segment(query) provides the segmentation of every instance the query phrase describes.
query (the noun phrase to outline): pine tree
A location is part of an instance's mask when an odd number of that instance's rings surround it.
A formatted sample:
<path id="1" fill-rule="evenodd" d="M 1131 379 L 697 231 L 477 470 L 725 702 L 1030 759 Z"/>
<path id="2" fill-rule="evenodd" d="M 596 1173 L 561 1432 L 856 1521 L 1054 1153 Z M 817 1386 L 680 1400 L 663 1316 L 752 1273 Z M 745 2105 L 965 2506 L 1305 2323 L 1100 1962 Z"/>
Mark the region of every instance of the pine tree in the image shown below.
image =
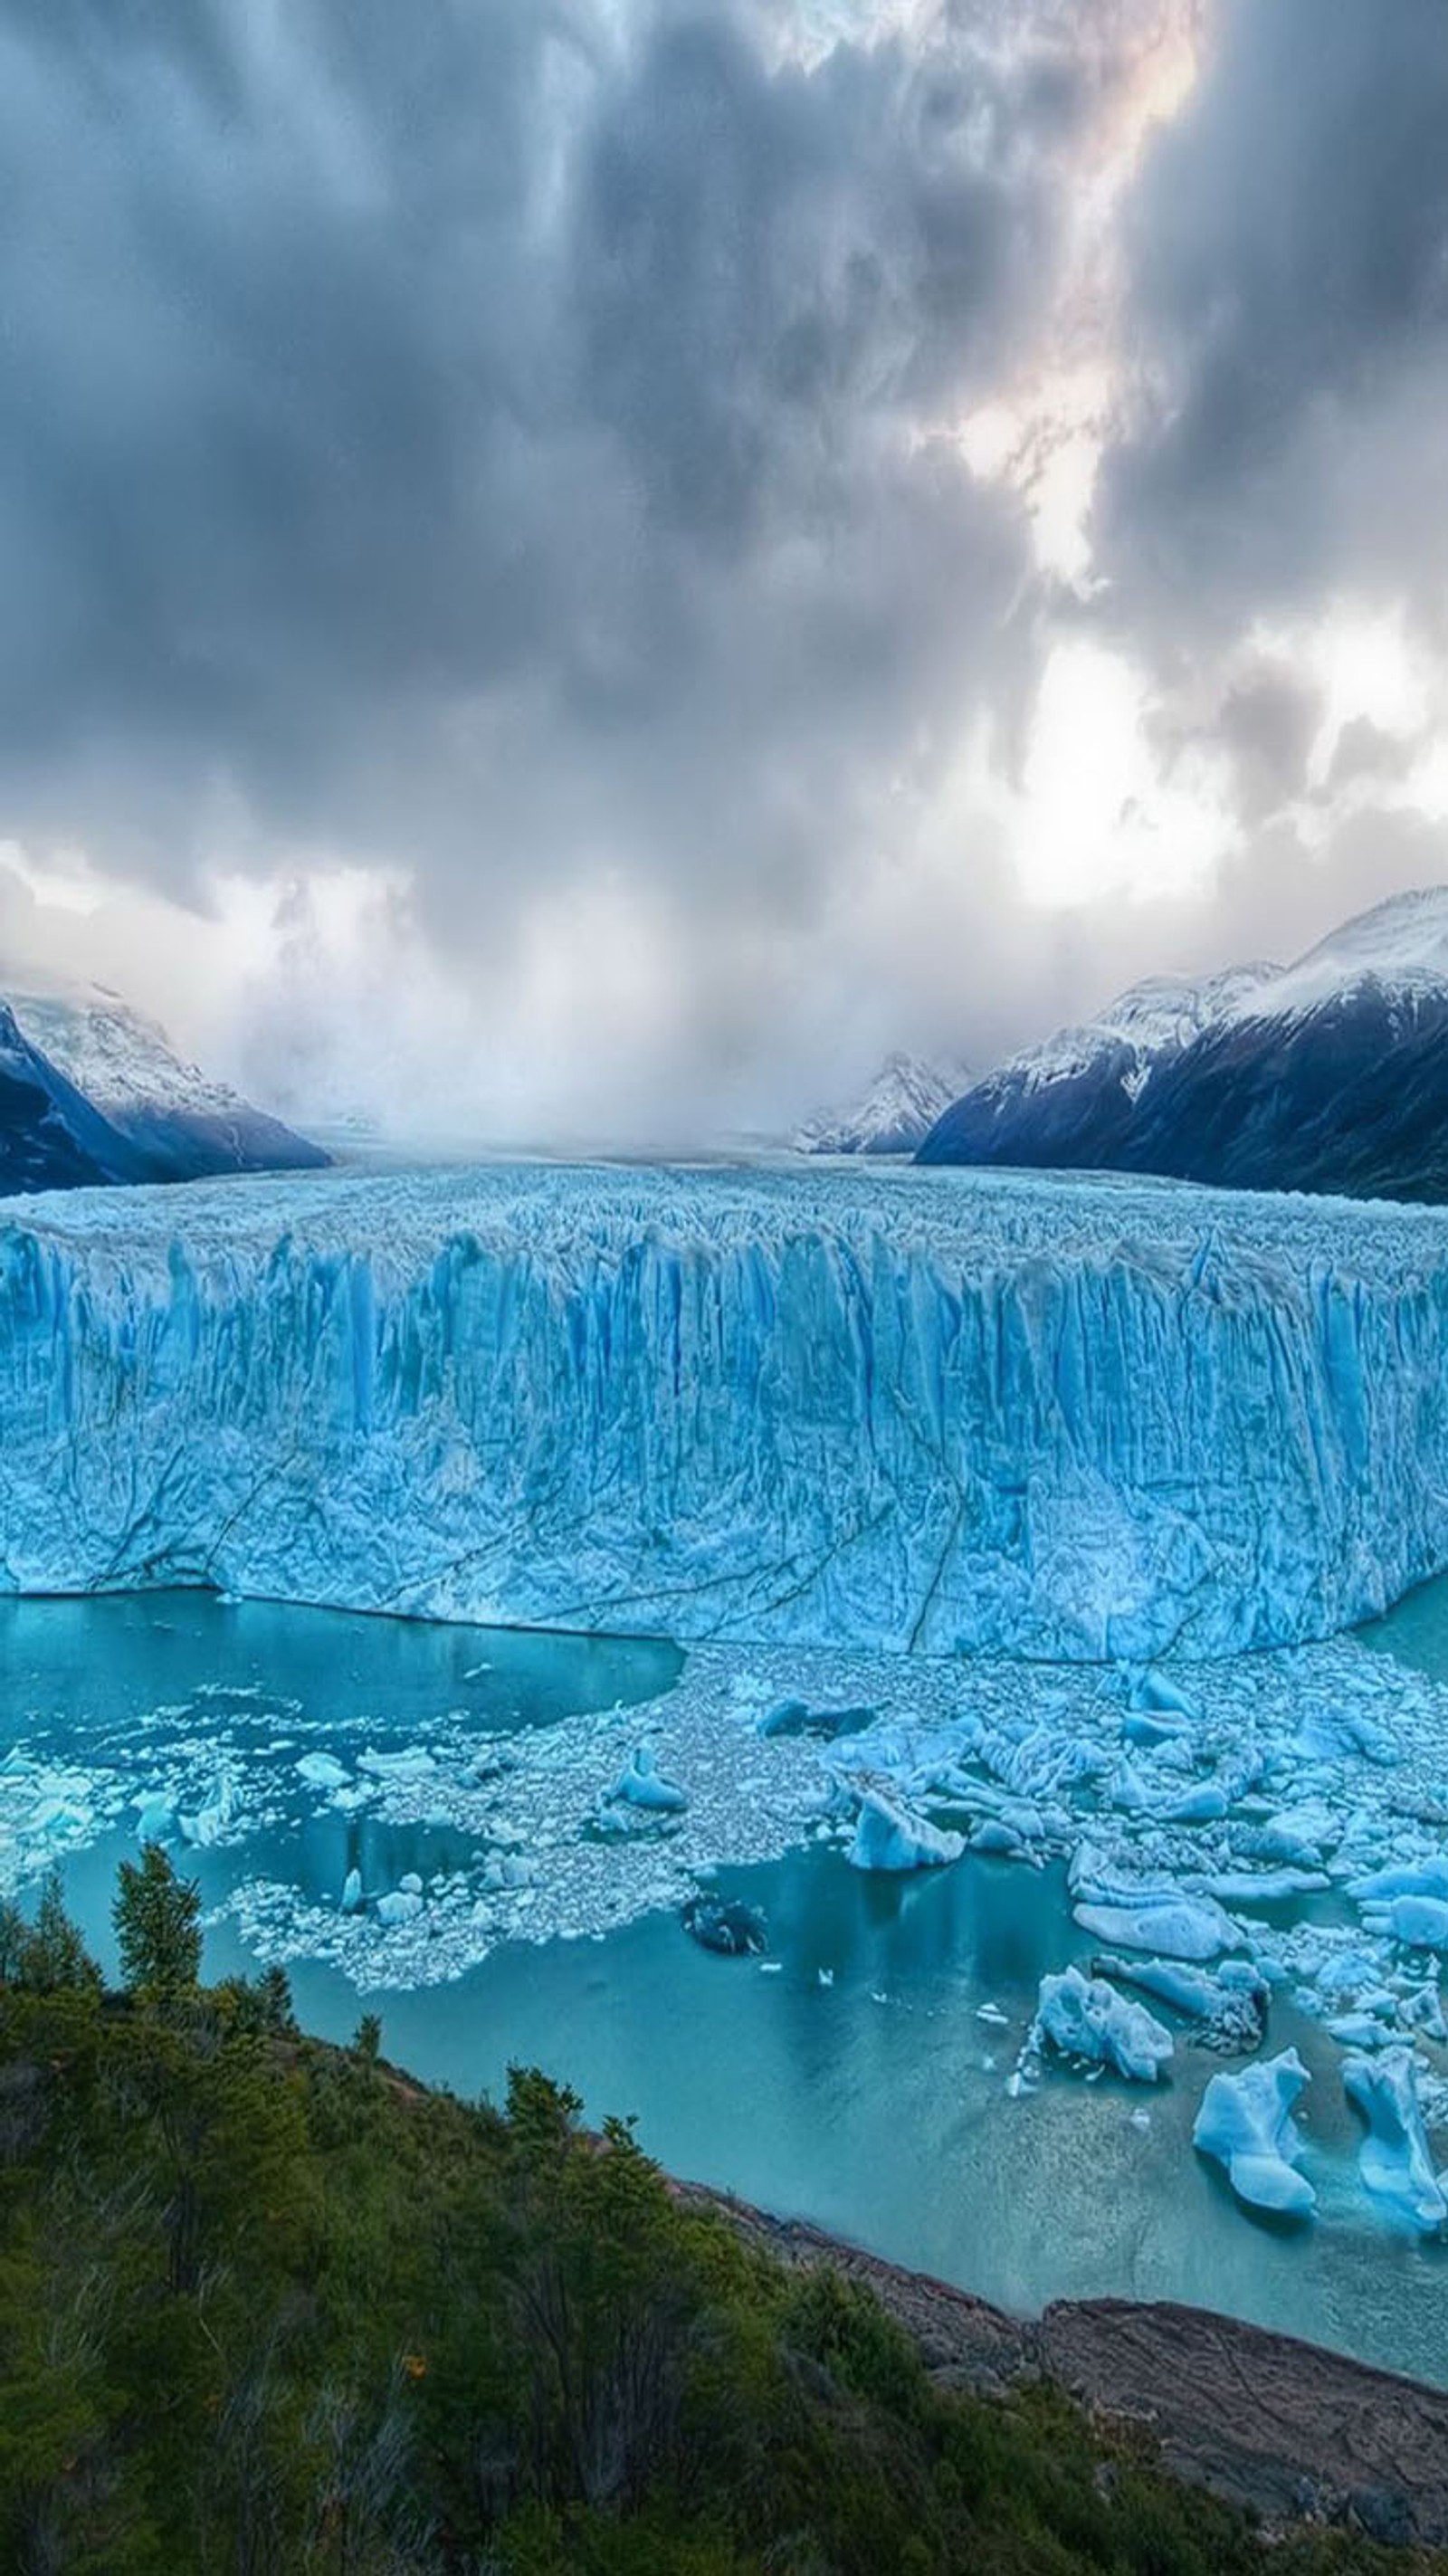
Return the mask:
<path id="1" fill-rule="evenodd" d="M 86 1950 L 81 1934 L 65 1910 L 59 1866 L 53 1866 L 44 1880 L 35 1920 L 21 1949 L 18 1980 L 32 1991 L 49 1994 L 65 1991 L 99 1991 L 102 1982 L 99 1969 Z"/>
<path id="2" fill-rule="evenodd" d="M 113 1913 L 124 1983 L 133 1993 L 159 2001 L 174 2001 L 192 1992 L 198 1983 L 201 1962 L 200 1893 L 197 1882 L 179 1878 L 167 1853 L 158 1843 L 147 1843 L 140 1864 L 121 1861 Z"/>

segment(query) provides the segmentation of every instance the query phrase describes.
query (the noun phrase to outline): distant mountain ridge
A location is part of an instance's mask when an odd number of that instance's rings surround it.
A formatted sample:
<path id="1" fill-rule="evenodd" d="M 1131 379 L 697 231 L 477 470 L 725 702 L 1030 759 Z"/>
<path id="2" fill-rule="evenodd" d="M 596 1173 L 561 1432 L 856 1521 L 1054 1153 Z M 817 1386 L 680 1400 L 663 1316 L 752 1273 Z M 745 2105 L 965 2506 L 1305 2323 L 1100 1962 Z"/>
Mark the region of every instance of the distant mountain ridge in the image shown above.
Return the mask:
<path id="1" fill-rule="evenodd" d="M 1430 888 L 1392 899 L 1345 924 L 1288 967 L 1254 964 L 1195 982 L 1162 976 L 1133 987 L 1095 1021 L 1063 1030 L 982 1076 L 942 1114 L 918 1150 L 921 1162 L 1154 1173 L 1227 1186 L 1448 1201 L 1448 888 Z"/>
<path id="2" fill-rule="evenodd" d="M 24 975 L 9 980 L 0 974 L 0 1165 L 0 1192 L 192 1179 L 234 1172 L 322 1167 L 326 1153 L 179 1057 L 160 1028 L 104 987 L 54 982 L 38 988 Z"/>
<path id="3" fill-rule="evenodd" d="M 913 1154 L 960 1089 L 964 1067 L 940 1067 L 901 1050 L 888 1055 L 865 1093 L 846 1110 L 822 1111 L 798 1130 L 793 1141 L 796 1151 L 815 1155 L 844 1154 L 874 1156 Z"/>

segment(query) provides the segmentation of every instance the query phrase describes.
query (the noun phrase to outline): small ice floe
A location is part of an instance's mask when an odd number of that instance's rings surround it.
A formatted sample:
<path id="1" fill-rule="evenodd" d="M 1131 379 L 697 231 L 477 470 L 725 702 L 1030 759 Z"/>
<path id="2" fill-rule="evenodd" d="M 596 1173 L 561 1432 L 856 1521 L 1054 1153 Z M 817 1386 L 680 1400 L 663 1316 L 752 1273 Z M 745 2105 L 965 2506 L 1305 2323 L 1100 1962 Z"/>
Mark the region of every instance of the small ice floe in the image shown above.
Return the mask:
<path id="1" fill-rule="evenodd" d="M 235 1817 L 237 1802 L 235 1785 L 229 1774 L 224 1774 L 215 1781 L 210 1795 L 194 1811 L 177 1811 L 176 1823 L 182 1839 L 197 1848 L 209 1848 L 218 1843 Z"/>
<path id="2" fill-rule="evenodd" d="M 1195 1721 L 1199 1713 L 1195 1702 L 1157 1667 L 1148 1666 L 1135 1670 L 1129 1681 L 1127 1703 L 1130 1713 L 1174 1717 L 1187 1721 Z"/>
<path id="3" fill-rule="evenodd" d="M 414 1920 L 424 1911 L 420 1880 L 411 1885 L 403 1881 L 396 1890 L 384 1894 L 377 1900 L 376 1913 L 378 1921 L 391 1929 Z"/>
<path id="4" fill-rule="evenodd" d="M 1384 1904 L 1405 1896 L 1427 1897 L 1448 1901 L 1448 1856 L 1427 1855 L 1411 1863 L 1401 1862 L 1387 1865 L 1349 1880 L 1349 1894 L 1360 1904 Z"/>
<path id="5" fill-rule="evenodd" d="M 688 1798 L 684 1789 L 657 1771 L 652 1750 L 641 1743 L 607 1795 L 609 1803 L 622 1803 L 647 1812 L 664 1813 L 681 1813 L 688 1807 Z"/>
<path id="6" fill-rule="evenodd" d="M 1432 2163 L 1418 2091 L 1417 2076 L 1412 2049 L 1403 2044 L 1371 2057 L 1354 2053 L 1343 2062 L 1344 2090 L 1369 2125 L 1359 2150 L 1359 2169 L 1365 2188 L 1403 2224 L 1419 2234 L 1437 2234 L 1448 2220 L 1448 2198 Z"/>
<path id="7" fill-rule="evenodd" d="M 1132 2109 L 1128 2116 L 1128 2124 L 1142 2133 L 1150 2132 L 1152 2124 L 1152 2116 L 1149 2110 L 1139 2105 Z"/>
<path id="8" fill-rule="evenodd" d="M 961 1834 L 939 1828 L 882 1789 L 871 1788 L 862 1793 L 855 1832 L 847 1855 L 852 1866 L 865 1871 L 899 1872 L 948 1864 L 959 1859 L 966 1846 Z"/>
<path id="9" fill-rule="evenodd" d="M 817 1971 L 818 1982 L 821 1987 L 833 1987 L 835 1980 L 835 1972 L 832 1968 L 820 1967 Z"/>
<path id="10" fill-rule="evenodd" d="M 411 1747 L 400 1750 L 384 1751 L 369 1748 L 358 1756 L 358 1767 L 380 1781 L 414 1779 L 428 1776 L 437 1770 L 437 1764 L 433 1753 L 424 1747 Z"/>
<path id="11" fill-rule="evenodd" d="M 1303 1894 L 1323 1891 L 1332 1883 L 1324 1871 L 1293 1866 L 1282 1866 L 1265 1870 L 1237 1870 L 1211 1873 L 1201 1882 L 1207 1891 L 1223 1903 L 1245 1906 L 1282 1901 Z"/>
<path id="12" fill-rule="evenodd" d="M 1380 1903 L 1370 1902 L 1363 1904 L 1363 1924 L 1372 1934 L 1390 1939 L 1409 1949 L 1448 1952 L 1448 1899 L 1428 1894 L 1402 1893 Z"/>
<path id="13" fill-rule="evenodd" d="M 1129 1710 L 1122 1720 L 1121 1733 L 1126 1742 L 1149 1751 L 1185 1739 L 1190 1731 L 1184 1719 L 1163 1713 Z"/>
<path id="14" fill-rule="evenodd" d="M 1316 2194 L 1310 2182 L 1295 2168 L 1303 2146 L 1291 2110 L 1311 2077 L 1293 2048 L 1270 2060 L 1258 2060 L 1238 2072 L 1214 2074 L 1206 2089 L 1193 2130 L 1193 2142 L 1199 2151 L 1223 2163 L 1237 2197 L 1249 2206 L 1284 2217 L 1306 2218 L 1316 2207 Z"/>
<path id="15" fill-rule="evenodd" d="M 294 1767 L 297 1773 L 307 1785 L 321 1789 L 336 1789 L 349 1785 L 350 1777 L 347 1767 L 334 1756 L 325 1752 L 309 1752 L 297 1760 Z"/>
<path id="16" fill-rule="evenodd" d="M 997 2027 L 1009 2027 L 1009 2017 L 1003 2008 L 990 2000 L 976 2007 L 976 2018 Z"/>
<path id="17" fill-rule="evenodd" d="M 1314 1799 L 1283 1808 L 1259 1823 L 1238 1825 L 1232 1837 L 1237 1852 L 1248 1860 L 1309 1870 L 1320 1869 L 1326 1852 L 1335 1848 L 1341 1833 L 1341 1818 L 1321 1800 Z"/>
<path id="18" fill-rule="evenodd" d="M 1364 2008 L 1350 2013 L 1330 2018 L 1325 2025 L 1327 2032 L 1339 2045 L 1358 2051 L 1373 2052 L 1388 2046 L 1395 2038 L 1392 2026 Z"/>
<path id="19" fill-rule="evenodd" d="M 1202 1782 L 1157 1807 L 1156 1812 L 1161 1822 L 1191 1824 L 1221 1821 L 1228 1813 L 1228 1800 L 1225 1790 L 1214 1782 Z"/>
<path id="20" fill-rule="evenodd" d="M 1128 1904 L 1078 1903 L 1073 1910 L 1076 1923 L 1094 1938 L 1118 1947 L 1152 1952 L 1175 1960 L 1204 1961 L 1242 1945 L 1240 1932 L 1214 1899 L 1155 1890 Z"/>
<path id="21" fill-rule="evenodd" d="M 536 1862 L 524 1854 L 509 1852 L 494 1852 L 489 1858 L 482 1873 L 481 1885 L 486 1893 L 497 1893 L 508 1890 L 515 1891 L 536 1884 L 538 1875 Z"/>
<path id="22" fill-rule="evenodd" d="M 363 1903 L 363 1883 L 360 1869 L 354 1866 L 347 1870 L 339 1902 L 341 1913 L 352 1914 L 360 1910 Z"/>
<path id="23" fill-rule="evenodd" d="M 1213 1970 L 1167 1960 L 1120 1958 L 1108 1954 L 1092 1960 L 1092 1973 L 1131 1985 L 1201 2027 L 1196 2035 L 1208 2046 L 1224 2050 L 1251 2050 L 1260 2045 L 1264 2033 L 1270 1990 L 1266 1979 L 1255 1966 L 1244 1960 L 1224 1960 Z"/>
<path id="24" fill-rule="evenodd" d="M 1028 2046 L 1050 2045 L 1058 2054 L 1112 2070 L 1133 2081 L 1155 2083 L 1174 2052 L 1171 2034 L 1142 2006 L 1124 1999 L 1102 1979 L 1084 1977 L 1074 1966 L 1041 1980 L 1037 2014 Z"/>
<path id="25" fill-rule="evenodd" d="M 172 1838 L 176 1831 L 176 1819 L 173 1801 L 164 1791 L 156 1790 L 144 1794 L 137 1802 L 136 1838 L 140 1843 L 155 1842 L 160 1843 Z"/>

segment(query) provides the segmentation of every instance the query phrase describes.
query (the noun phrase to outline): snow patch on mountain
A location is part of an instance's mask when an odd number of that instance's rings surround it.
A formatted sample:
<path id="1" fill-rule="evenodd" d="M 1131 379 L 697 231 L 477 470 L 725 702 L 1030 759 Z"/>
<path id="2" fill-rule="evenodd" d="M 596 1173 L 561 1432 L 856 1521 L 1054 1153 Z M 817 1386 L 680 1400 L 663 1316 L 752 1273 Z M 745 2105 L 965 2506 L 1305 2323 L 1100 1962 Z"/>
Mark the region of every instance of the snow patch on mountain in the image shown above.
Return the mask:
<path id="1" fill-rule="evenodd" d="M 218 1116 L 246 1114 L 248 1107 L 239 1094 L 178 1056 L 161 1028 L 104 986 L 56 983 L 42 990 L 10 977 L 4 986 L 18 1021 L 32 1041 L 105 1116 L 159 1107 Z"/>
<path id="2" fill-rule="evenodd" d="M 8 996 L 17 1035 L 44 1068 L 47 1087 L 86 1105 L 88 1167 L 73 1167 L 65 1155 L 32 1153 L 31 1186 L 66 1186 L 95 1181 L 180 1180 L 226 1172 L 320 1167 L 329 1159 L 323 1151 L 178 1055 L 162 1029 L 106 987 L 52 978 L 41 984 L 24 974 L 8 978 L 0 968 L 0 988 Z"/>
<path id="3" fill-rule="evenodd" d="M 938 1065 L 897 1050 L 888 1056 L 870 1084 L 850 1108 L 821 1111 L 795 1133 L 794 1150 L 813 1155 L 883 1156 L 912 1153 L 970 1077 L 963 1064 Z"/>

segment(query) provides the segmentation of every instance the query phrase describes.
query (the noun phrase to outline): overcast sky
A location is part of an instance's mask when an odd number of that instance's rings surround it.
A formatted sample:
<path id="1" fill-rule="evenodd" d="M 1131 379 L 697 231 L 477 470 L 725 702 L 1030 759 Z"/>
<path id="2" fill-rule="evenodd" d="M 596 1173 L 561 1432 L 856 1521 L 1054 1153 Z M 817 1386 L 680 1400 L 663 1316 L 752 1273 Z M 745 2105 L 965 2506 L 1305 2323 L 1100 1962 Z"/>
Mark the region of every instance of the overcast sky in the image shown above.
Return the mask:
<path id="1" fill-rule="evenodd" d="M 1150 970 L 1289 953 L 1382 893 L 1448 878 L 1448 16 L 1444 0 L 387 0 L 0 0 L 0 959 L 105 975 L 270 1102 L 483 1135 L 677 1140 L 788 1120 L 898 1043 L 988 1059 Z"/>

